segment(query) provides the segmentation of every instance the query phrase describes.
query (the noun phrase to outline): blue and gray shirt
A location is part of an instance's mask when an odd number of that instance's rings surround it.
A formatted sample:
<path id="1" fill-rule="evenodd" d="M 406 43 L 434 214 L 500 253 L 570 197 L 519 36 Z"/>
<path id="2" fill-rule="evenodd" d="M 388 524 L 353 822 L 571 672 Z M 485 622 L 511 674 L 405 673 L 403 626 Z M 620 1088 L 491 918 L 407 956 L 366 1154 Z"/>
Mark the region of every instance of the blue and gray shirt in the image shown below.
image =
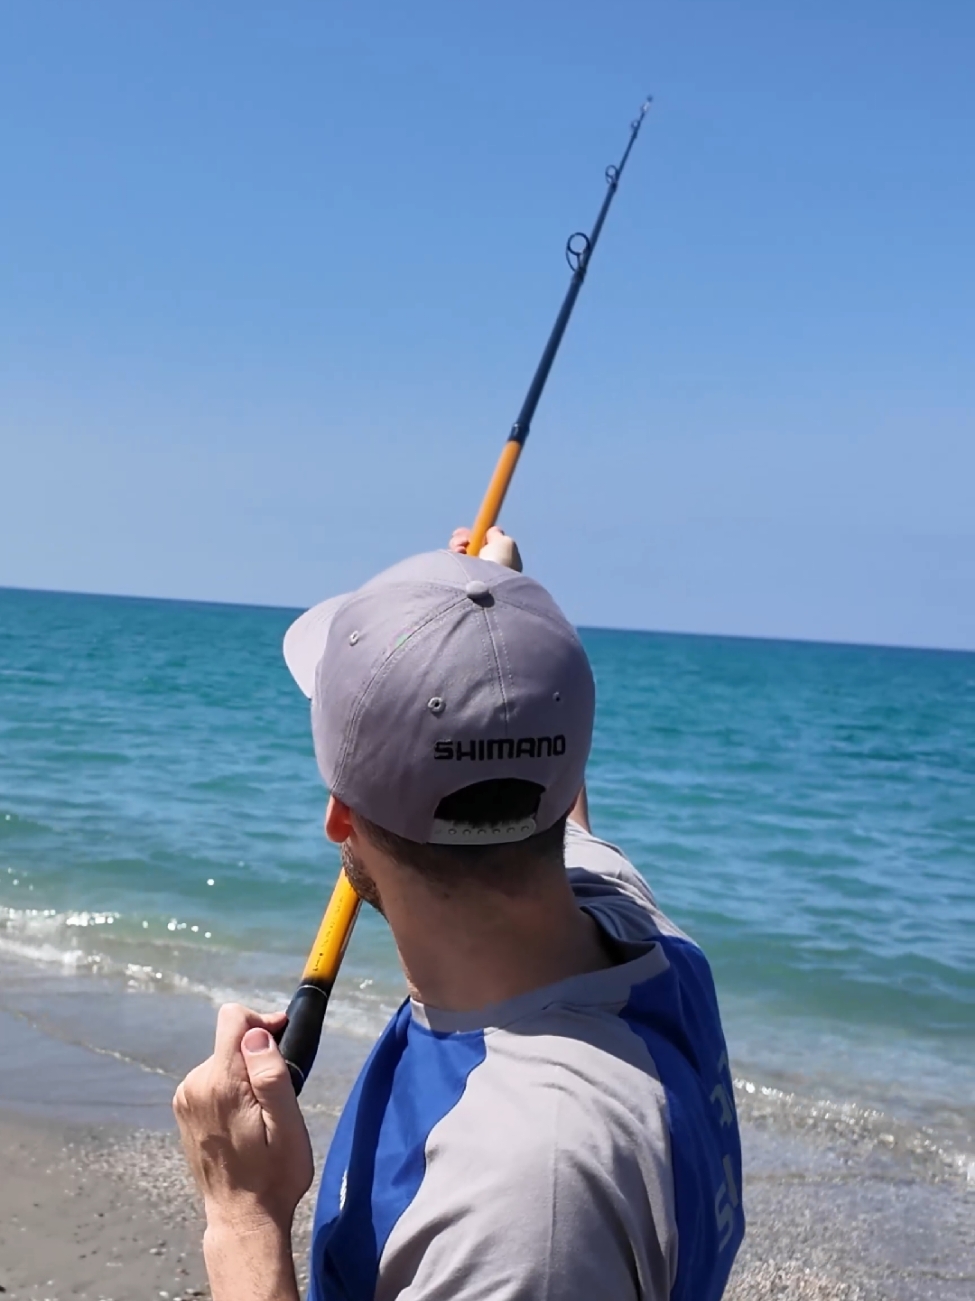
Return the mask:
<path id="1" fill-rule="evenodd" d="M 620 965 L 563 981 L 472 1014 L 447 1013 L 409 1000 L 398 1010 L 367 1060 L 339 1122 L 323 1173 L 313 1232 L 311 1301 L 638 1301 L 718 1301 L 743 1235 L 740 1143 L 728 1061 L 710 969 L 701 951 L 659 912 L 649 888 L 619 850 L 568 824 L 565 862 L 576 898 L 614 941 Z"/>

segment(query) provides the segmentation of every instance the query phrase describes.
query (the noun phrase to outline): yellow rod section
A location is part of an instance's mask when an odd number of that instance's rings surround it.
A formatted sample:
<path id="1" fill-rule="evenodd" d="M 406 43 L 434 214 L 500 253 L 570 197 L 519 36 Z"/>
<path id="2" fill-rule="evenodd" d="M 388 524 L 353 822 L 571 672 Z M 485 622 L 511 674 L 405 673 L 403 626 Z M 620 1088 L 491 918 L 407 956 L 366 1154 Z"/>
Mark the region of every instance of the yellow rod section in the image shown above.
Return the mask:
<path id="1" fill-rule="evenodd" d="M 325 984 L 330 988 L 334 984 L 361 905 L 361 900 L 349 882 L 343 868 L 340 873 L 304 969 L 302 980 Z"/>
<path id="2" fill-rule="evenodd" d="M 484 544 L 486 533 L 496 522 L 522 449 L 522 443 L 510 438 L 505 443 L 471 531 L 471 536 L 467 550 L 468 555 L 477 556 Z"/>

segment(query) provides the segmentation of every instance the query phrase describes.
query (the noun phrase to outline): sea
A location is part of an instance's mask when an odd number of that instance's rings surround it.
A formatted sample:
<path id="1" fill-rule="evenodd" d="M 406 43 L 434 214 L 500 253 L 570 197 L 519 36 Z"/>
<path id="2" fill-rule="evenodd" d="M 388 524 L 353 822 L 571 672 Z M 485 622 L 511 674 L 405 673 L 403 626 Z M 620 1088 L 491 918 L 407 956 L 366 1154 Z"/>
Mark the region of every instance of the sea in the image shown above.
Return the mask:
<path id="1" fill-rule="evenodd" d="M 851 1162 L 884 1160 L 887 1174 L 949 1187 L 975 1210 L 975 654 L 582 628 L 597 682 L 597 721 L 588 781 L 593 830 L 622 847 L 652 887 L 662 908 L 705 949 L 713 967 L 735 1075 L 739 1110 L 757 1132 L 799 1136 Z M 102 1022 L 89 1035 L 101 1050 L 152 1063 L 150 1007 L 171 1025 L 186 1011 L 234 997 L 267 1009 L 286 1005 L 338 871 L 338 858 L 321 830 L 326 798 L 310 744 L 308 706 L 284 667 L 280 646 L 293 610 L 0 589 L 0 1007 L 83 1046 L 89 1033 L 79 1006 L 139 1006 L 145 1041 L 129 1025 L 116 1043 Z M 367 1047 L 405 994 L 394 948 L 381 918 L 365 910 L 354 935 L 329 1013 L 331 1031 Z"/>

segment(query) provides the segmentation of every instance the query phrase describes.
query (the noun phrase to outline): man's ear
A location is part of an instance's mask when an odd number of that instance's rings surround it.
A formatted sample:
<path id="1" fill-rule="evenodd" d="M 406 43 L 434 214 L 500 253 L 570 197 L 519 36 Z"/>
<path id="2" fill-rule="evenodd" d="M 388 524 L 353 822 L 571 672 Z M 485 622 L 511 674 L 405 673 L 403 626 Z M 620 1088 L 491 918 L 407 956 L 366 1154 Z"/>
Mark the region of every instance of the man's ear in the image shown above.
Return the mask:
<path id="1" fill-rule="evenodd" d="M 332 842 L 338 844 L 344 843 L 353 833 L 352 813 L 349 807 L 333 795 L 330 795 L 326 812 L 324 827 L 327 838 Z"/>

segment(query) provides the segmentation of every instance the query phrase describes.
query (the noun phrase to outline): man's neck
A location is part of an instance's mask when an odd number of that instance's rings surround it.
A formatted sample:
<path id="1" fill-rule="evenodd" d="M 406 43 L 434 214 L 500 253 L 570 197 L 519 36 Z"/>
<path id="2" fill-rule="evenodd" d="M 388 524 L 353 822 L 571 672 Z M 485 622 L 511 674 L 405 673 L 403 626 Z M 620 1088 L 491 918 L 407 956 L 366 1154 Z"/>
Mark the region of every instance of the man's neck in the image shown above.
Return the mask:
<path id="1" fill-rule="evenodd" d="M 528 895 L 514 898 L 485 891 L 453 894 L 445 898 L 430 890 L 422 880 L 401 876 L 402 888 L 383 893 L 384 911 L 392 929 L 411 994 L 421 1003 L 447 1011 L 475 1011 L 576 975 L 611 967 L 615 960 L 599 926 L 577 906 L 564 873 L 553 874 Z"/>

